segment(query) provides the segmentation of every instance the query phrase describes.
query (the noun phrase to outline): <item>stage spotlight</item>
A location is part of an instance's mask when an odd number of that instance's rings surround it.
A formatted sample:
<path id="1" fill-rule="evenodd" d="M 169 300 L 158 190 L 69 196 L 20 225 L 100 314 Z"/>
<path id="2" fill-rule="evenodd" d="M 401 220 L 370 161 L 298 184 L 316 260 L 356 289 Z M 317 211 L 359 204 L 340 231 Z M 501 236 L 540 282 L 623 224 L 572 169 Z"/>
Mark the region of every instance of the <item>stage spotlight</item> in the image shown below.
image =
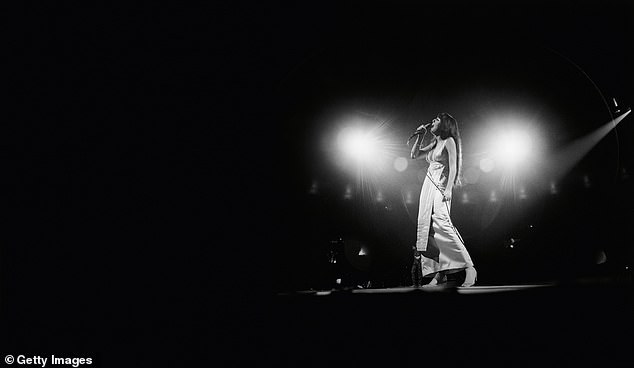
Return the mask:
<path id="1" fill-rule="evenodd" d="M 618 114 L 619 112 L 620 114 L 620 107 L 619 109 L 618 104 L 615 98 L 613 96 L 614 109 L 615 107 L 614 113 Z"/>
<path id="2" fill-rule="evenodd" d="M 380 140 L 371 133 L 355 128 L 346 128 L 341 131 L 338 136 L 338 140 L 339 148 L 348 156 L 352 158 L 359 163 L 369 163 L 374 162 L 381 157 L 379 157 L 383 150 Z"/>
<path id="3" fill-rule="evenodd" d="M 560 151 L 552 155 L 551 166 L 547 168 L 554 175 L 554 179 L 558 180 L 565 175 L 584 157 L 609 133 L 616 128 L 621 121 L 632 111 L 629 108 L 626 112 L 596 129 L 592 132 L 576 140 Z M 589 178 L 587 179 L 584 178 L 584 185 L 588 188 L 592 185 Z"/>
<path id="4" fill-rule="evenodd" d="M 502 163 L 508 168 L 515 168 L 529 157 L 532 149 L 532 142 L 530 136 L 524 132 L 520 131 L 508 131 L 499 135 L 495 142 L 494 147 L 497 160 Z"/>

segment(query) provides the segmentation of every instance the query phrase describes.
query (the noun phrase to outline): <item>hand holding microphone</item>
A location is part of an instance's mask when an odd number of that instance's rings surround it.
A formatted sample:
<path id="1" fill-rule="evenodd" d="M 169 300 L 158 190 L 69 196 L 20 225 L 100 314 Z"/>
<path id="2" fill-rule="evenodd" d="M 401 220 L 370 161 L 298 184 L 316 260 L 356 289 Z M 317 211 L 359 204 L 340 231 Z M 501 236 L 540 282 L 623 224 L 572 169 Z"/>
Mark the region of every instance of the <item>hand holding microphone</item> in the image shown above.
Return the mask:
<path id="1" fill-rule="evenodd" d="M 433 122 L 428 122 L 420 125 L 412 135 L 408 138 L 407 143 L 408 144 L 411 139 L 417 135 L 422 133 L 427 130 L 427 126 L 428 128 L 432 123 Z"/>

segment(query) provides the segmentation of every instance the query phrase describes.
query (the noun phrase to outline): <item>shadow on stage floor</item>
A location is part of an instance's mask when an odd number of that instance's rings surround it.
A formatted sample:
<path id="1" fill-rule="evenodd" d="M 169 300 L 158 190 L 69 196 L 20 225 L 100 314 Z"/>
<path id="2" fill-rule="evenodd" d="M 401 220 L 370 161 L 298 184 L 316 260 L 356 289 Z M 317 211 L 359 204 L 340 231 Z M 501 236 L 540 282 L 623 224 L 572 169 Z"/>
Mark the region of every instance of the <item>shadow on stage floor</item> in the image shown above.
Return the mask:
<path id="1" fill-rule="evenodd" d="M 564 284 L 488 286 L 466 288 L 403 288 L 315 291 L 278 294 L 275 300 L 273 326 L 277 332 L 272 344 L 278 348 L 274 360 L 280 364 L 301 366 L 344 365 L 422 365 L 436 363 L 449 366 L 476 363 L 510 366 L 568 366 L 573 363 L 585 366 L 625 366 L 633 361 L 634 308 L 631 283 L 577 283 Z"/>

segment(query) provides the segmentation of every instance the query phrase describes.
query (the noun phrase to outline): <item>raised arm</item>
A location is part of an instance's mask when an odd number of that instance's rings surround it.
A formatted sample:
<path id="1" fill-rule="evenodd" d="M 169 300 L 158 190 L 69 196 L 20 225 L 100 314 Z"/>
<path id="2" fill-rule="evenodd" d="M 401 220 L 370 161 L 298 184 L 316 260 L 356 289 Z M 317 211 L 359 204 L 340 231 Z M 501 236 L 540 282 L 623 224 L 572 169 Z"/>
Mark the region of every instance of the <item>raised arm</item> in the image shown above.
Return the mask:
<path id="1" fill-rule="evenodd" d="M 430 143 L 422 148 L 421 145 L 423 144 L 422 137 L 420 134 L 417 137 L 415 142 L 412 148 L 410 157 L 413 159 L 417 159 L 423 153 L 425 153 L 429 151 L 435 147 L 437 141 L 435 139 Z"/>

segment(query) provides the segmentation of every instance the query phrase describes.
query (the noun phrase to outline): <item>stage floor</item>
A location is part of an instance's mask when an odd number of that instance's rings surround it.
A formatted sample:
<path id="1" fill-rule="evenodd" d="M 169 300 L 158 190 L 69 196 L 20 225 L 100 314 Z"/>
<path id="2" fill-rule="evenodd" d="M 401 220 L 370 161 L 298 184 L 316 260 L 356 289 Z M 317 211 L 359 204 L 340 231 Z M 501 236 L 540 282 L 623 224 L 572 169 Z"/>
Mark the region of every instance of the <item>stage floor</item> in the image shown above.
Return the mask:
<path id="1" fill-rule="evenodd" d="M 330 366 L 334 362 L 345 362 L 344 366 L 388 366 L 395 365 L 415 366 L 432 363 L 444 366 L 462 366 L 476 362 L 489 366 L 630 366 L 634 358 L 634 334 L 634 298 L 630 284 L 594 282 L 475 286 L 470 288 L 454 287 L 405 287 L 308 291 L 277 294 L 269 321 L 271 330 L 275 330 L 279 337 L 269 341 L 277 348 L 280 365 L 301 366 L 307 362 L 315 362 L 314 366 Z"/>
<path id="2" fill-rule="evenodd" d="M 547 284 L 513 285 L 482 286 L 462 287 L 433 286 L 431 287 L 404 287 L 382 288 L 370 288 L 366 289 L 360 288 L 324 290 L 318 291 L 314 290 L 300 291 L 292 293 L 277 293 L 281 296 L 295 294 L 323 296 L 344 292 L 355 294 L 381 294 L 404 293 L 429 292 L 431 293 L 438 292 L 455 292 L 459 294 L 482 294 L 506 292 L 526 290 L 539 288 L 554 287 L 555 283 Z"/>

